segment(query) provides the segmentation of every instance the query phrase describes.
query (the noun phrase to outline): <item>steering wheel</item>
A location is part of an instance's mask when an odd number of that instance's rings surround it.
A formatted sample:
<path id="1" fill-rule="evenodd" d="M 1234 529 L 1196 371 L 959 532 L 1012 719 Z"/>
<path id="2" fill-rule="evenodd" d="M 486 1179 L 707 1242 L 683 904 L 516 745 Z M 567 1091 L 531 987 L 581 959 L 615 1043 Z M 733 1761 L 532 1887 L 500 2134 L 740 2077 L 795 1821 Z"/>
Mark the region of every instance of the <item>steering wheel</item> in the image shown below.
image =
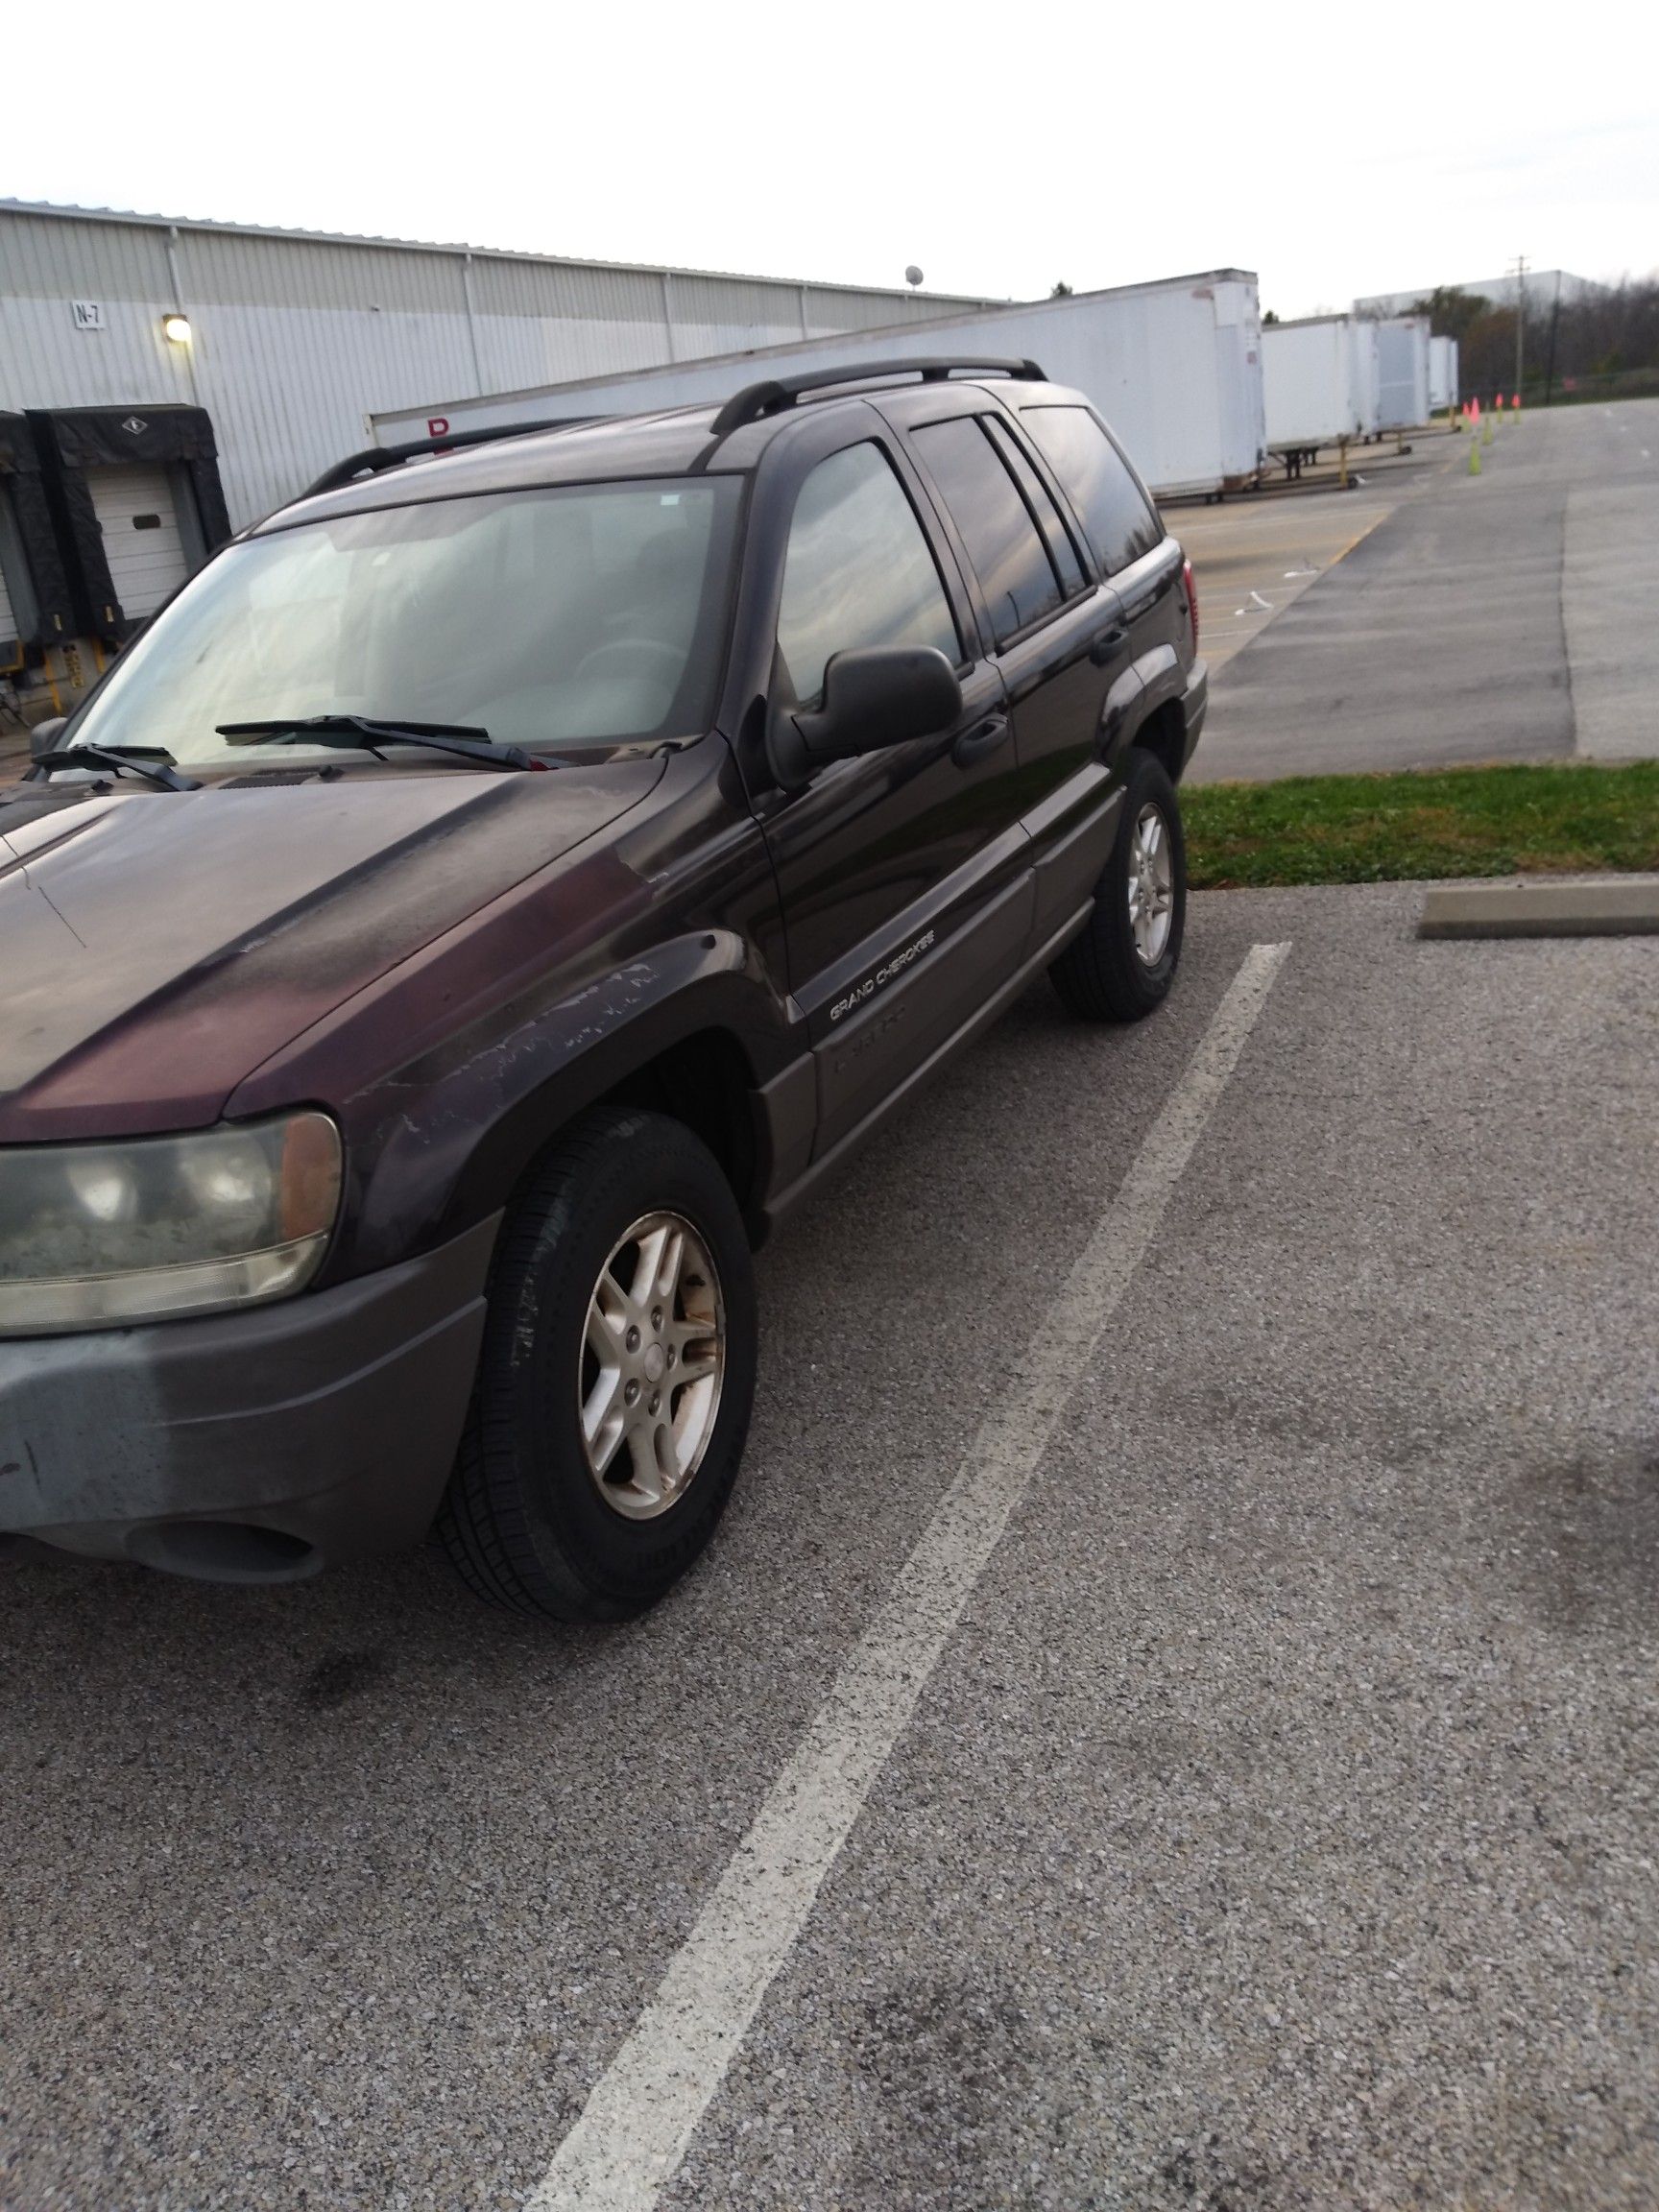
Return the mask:
<path id="1" fill-rule="evenodd" d="M 685 655 L 658 639 L 623 637 L 604 642 L 586 653 L 573 671 L 575 680 L 592 679 L 610 673 L 613 665 L 618 673 L 640 674 L 653 668 L 671 692 L 678 685 L 685 666 Z"/>

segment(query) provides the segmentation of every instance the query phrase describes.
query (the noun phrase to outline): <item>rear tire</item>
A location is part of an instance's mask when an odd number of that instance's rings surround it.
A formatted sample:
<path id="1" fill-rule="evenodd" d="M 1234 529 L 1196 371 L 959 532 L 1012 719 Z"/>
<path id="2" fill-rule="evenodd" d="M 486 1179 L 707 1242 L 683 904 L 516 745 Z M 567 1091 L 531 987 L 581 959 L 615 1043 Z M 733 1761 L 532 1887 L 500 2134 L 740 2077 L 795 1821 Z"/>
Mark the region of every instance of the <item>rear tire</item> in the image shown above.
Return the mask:
<path id="1" fill-rule="evenodd" d="M 1152 754 L 1137 749 L 1129 754 L 1124 796 L 1111 855 L 1096 887 L 1093 911 L 1084 929 L 1052 963 L 1049 973 L 1062 1002 L 1077 1018 L 1097 1022 L 1128 1022 L 1152 1013 L 1168 995 L 1180 958 L 1186 907 L 1186 855 L 1178 802 L 1167 774 Z"/>
<path id="2" fill-rule="evenodd" d="M 481 1599 L 515 1611 L 566 1621 L 617 1621 L 647 1609 L 685 1572 L 709 1540 L 734 1482 L 747 1432 L 756 1376 L 757 1317 L 749 1244 L 733 1192 L 712 1155 L 681 1122 L 641 1111 L 609 1108 L 579 1121 L 533 1170 L 503 1224 L 492 1279 L 484 1339 L 471 1407 L 437 1530 L 453 1565 Z"/>

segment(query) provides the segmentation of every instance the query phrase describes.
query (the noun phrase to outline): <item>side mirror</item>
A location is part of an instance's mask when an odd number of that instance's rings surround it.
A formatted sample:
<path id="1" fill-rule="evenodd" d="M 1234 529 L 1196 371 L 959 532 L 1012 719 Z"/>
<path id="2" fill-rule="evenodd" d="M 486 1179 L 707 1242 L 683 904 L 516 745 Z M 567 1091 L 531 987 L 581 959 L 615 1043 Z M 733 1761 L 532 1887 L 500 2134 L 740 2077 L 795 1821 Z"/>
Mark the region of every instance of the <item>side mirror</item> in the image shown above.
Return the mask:
<path id="1" fill-rule="evenodd" d="M 67 716 L 55 716 L 42 721 L 32 728 L 30 734 L 30 756 L 32 759 L 41 758 L 54 750 L 67 723 Z"/>
<path id="2" fill-rule="evenodd" d="M 819 768 L 838 758 L 864 755 L 950 727 L 964 710 L 959 680 L 943 651 L 930 647 L 853 648 L 833 655 L 826 665 L 823 703 L 817 710 L 776 709 L 771 719 L 770 741 L 774 768 L 785 789 L 803 786 Z"/>

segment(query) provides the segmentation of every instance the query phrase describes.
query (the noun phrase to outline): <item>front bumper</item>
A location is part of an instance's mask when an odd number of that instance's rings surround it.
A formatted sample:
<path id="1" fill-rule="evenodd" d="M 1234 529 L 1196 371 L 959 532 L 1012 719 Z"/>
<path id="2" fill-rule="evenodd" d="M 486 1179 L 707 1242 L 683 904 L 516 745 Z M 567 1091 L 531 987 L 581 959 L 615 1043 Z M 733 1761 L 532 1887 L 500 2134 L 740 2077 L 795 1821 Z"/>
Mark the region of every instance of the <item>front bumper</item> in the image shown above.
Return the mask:
<path id="1" fill-rule="evenodd" d="M 432 1252 L 384 1271 L 262 1309 L 148 1326 L 60 1336 L 0 1340 L 0 1530 L 95 1557 L 129 1559 L 218 1581 L 293 1580 L 341 1559 L 411 1546 L 427 1532 L 444 1491 L 464 1420 L 482 1335 L 486 1279 L 499 1215 Z"/>
<path id="2" fill-rule="evenodd" d="M 1185 740 L 1180 771 L 1184 773 L 1199 741 L 1208 709 L 1208 663 L 1201 659 L 1195 661 L 1189 673 L 1183 692 L 1182 705 L 1185 726 Z"/>

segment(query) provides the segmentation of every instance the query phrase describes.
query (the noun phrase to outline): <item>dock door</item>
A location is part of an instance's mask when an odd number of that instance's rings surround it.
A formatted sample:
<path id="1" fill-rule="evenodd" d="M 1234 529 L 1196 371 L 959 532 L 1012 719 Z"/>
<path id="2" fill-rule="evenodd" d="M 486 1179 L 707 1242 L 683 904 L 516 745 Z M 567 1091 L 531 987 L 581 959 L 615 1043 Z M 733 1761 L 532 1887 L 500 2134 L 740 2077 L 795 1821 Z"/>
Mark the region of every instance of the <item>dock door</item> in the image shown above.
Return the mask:
<path id="1" fill-rule="evenodd" d="M 186 534 L 200 540 L 200 527 L 192 514 L 186 518 L 180 508 L 191 496 L 188 485 L 176 480 L 175 472 L 162 467 L 88 467 L 84 476 L 102 536 L 113 596 L 130 622 L 146 620 L 201 563 L 201 551 L 192 559 L 186 545 Z"/>

